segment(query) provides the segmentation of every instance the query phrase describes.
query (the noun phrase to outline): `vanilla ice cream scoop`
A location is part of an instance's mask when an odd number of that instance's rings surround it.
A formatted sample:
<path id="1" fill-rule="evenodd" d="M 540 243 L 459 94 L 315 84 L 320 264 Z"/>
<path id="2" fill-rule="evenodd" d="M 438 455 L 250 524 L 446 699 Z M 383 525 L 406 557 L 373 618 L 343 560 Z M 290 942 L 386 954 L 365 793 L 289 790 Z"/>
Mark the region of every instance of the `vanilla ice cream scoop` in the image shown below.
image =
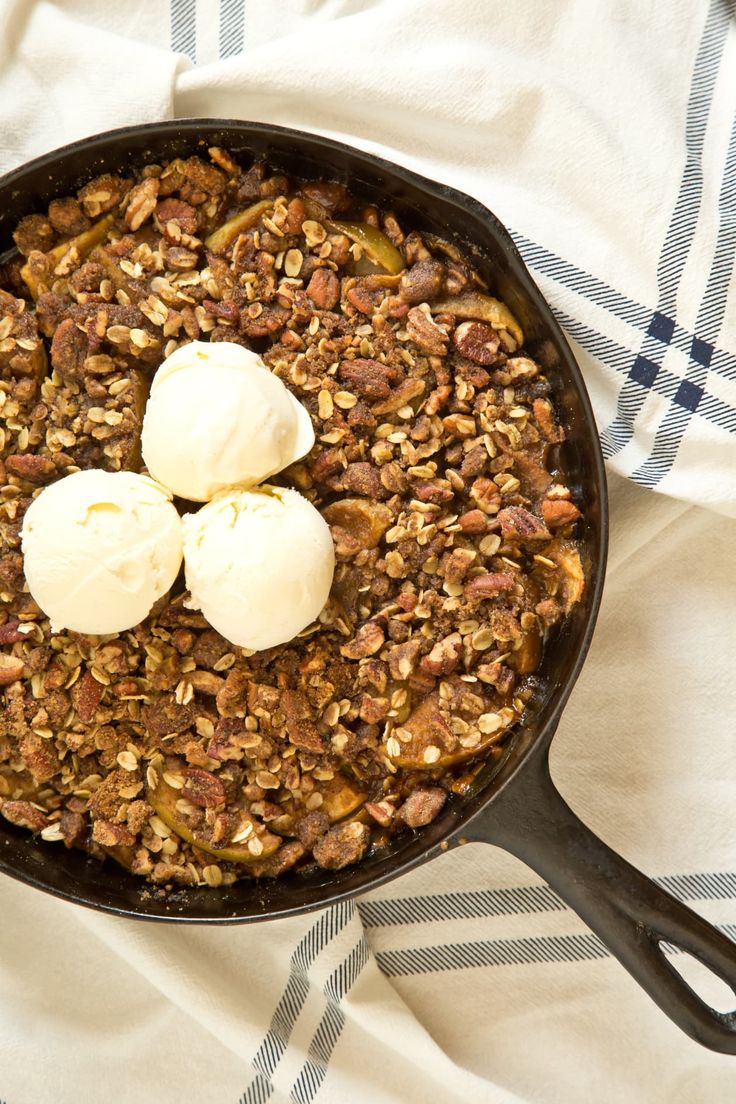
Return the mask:
<path id="1" fill-rule="evenodd" d="M 160 366 L 153 379 L 142 430 L 142 455 L 150 474 L 182 498 L 194 501 L 206 501 L 228 486 L 252 487 L 308 453 L 314 443 L 314 430 L 308 412 L 256 354 L 232 342 L 193 342 L 175 350 Z"/>
<path id="2" fill-rule="evenodd" d="M 21 534 L 25 576 L 32 596 L 50 620 L 53 632 L 64 628 L 84 633 L 109 634 L 124 631 L 140 623 L 147 616 L 155 601 L 169 590 L 175 579 L 182 561 L 181 521 L 167 490 L 148 477 L 130 472 L 107 472 L 95 469 L 74 473 L 45 488 L 26 510 Z"/>
<path id="3" fill-rule="evenodd" d="M 186 582 L 191 594 L 190 608 L 200 609 L 210 624 L 233 644 L 259 651 L 289 641 L 317 617 L 327 601 L 334 573 L 334 549 L 329 527 L 315 507 L 294 489 L 265 485 L 252 490 L 233 489 L 221 493 L 197 512 L 183 516 Z"/>

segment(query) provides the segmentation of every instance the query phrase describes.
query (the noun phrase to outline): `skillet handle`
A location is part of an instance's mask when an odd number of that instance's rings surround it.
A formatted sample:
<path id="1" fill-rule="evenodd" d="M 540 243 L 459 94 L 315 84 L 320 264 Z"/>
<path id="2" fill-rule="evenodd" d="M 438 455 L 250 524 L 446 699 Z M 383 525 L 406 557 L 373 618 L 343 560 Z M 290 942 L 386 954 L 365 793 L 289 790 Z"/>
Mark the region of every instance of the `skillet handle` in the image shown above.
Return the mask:
<path id="1" fill-rule="evenodd" d="M 532 748 L 516 775 L 463 831 L 468 839 L 496 844 L 516 855 L 543 877 L 582 918 L 666 1014 L 683 1031 L 705 1047 L 726 1054 L 736 1054 L 736 1011 L 721 1013 L 700 998 L 664 956 L 659 942 L 670 943 L 695 957 L 734 990 L 736 1007 L 736 944 L 616 854 L 579 820 L 558 792 L 549 774 L 548 747 Z"/>

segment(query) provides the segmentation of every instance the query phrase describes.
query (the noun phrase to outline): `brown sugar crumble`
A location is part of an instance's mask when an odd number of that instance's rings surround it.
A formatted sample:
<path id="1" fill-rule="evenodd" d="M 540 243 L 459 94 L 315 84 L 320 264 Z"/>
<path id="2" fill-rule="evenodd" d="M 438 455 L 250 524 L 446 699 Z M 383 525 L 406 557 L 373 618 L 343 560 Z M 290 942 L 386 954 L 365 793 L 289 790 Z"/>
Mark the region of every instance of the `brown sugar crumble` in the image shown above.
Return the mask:
<path id="1" fill-rule="evenodd" d="M 226 151 L 212 148 L 209 162 L 196 157 L 146 167 L 134 179 L 105 174 L 17 225 L 16 250 L 0 273 L 0 811 L 7 820 L 64 846 L 84 848 L 160 885 L 221 887 L 241 877 L 275 876 L 314 864 L 333 871 L 360 860 L 398 832 L 426 826 L 440 813 L 450 793 L 463 793 L 521 720 L 547 629 L 565 617 L 583 594 L 584 578 L 574 530 L 581 513 L 552 457 L 563 436 L 544 371 L 526 351 L 518 324 L 454 245 L 402 225 L 394 215 L 360 203 L 339 183 L 288 179 L 257 162 L 245 170 Z M 288 643 L 256 654 L 233 646 L 186 606 L 181 580 L 136 629 L 112 637 L 52 632 L 25 584 L 19 534 L 25 509 L 44 485 L 79 469 L 140 470 L 140 427 L 152 372 L 177 346 L 192 340 L 233 341 L 256 351 L 309 411 L 318 440 L 309 455 L 276 477 L 313 501 L 331 527 L 338 560 L 330 598 L 319 619 Z"/>

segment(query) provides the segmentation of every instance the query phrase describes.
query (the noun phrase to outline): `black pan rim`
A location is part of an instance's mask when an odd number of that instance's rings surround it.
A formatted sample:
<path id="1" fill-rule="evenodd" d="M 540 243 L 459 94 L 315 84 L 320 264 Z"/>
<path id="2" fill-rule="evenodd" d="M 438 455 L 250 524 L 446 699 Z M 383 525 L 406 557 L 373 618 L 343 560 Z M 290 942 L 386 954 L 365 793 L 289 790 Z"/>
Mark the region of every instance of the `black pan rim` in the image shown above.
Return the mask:
<path id="1" fill-rule="evenodd" d="M 18 881 L 69 902 L 117 916 L 166 922 L 216 924 L 255 923 L 307 913 L 339 903 L 382 886 L 461 841 L 470 821 L 493 802 L 494 797 L 510 784 L 534 747 L 549 745 L 570 694 L 578 678 L 591 643 L 603 591 L 608 543 L 608 499 L 604 464 L 591 403 L 580 368 L 550 308 L 525 265 L 509 233 L 497 217 L 479 201 L 451 185 L 441 183 L 370 152 L 315 132 L 244 120 L 216 118 L 184 118 L 116 128 L 69 143 L 10 170 L 0 178 L 0 196 L 19 187 L 30 174 L 53 170 L 66 155 L 110 147 L 110 143 L 150 137 L 152 144 L 186 131 L 191 140 L 193 128 L 209 131 L 231 131 L 235 136 L 298 142 L 333 153 L 341 153 L 363 162 L 392 180 L 405 183 L 460 210 L 485 224 L 502 248 L 530 304 L 545 320 L 564 353 L 565 365 L 591 435 L 594 470 L 592 477 L 599 499 L 598 556 L 591 564 L 586 583 L 589 591 L 587 612 L 572 664 L 531 747 L 519 756 L 493 790 L 459 812 L 457 823 L 446 826 L 434 839 L 423 842 L 432 826 L 415 834 L 399 854 L 384 856 L 379 872 L 370 871 L 365 862 L 354 868 L 357 883 L 345 888 L 339 885 L 309 901 L 299 901 L 301 887 L 294 876 L 294 904 L 256 914 L 212 914 L 203 909 L 177 913 L 177 892 L 167 895 L 163 911 L 149 912 L 96 899 L 77 887 L 51 885 L 28 863 L 20 867 L 6 858 L 0 845 L 0 870 Z M 91 859 L 100 875 L 100 883 L 106 867 Z M 210 889 L 193 892 L 213 893 Z"/>

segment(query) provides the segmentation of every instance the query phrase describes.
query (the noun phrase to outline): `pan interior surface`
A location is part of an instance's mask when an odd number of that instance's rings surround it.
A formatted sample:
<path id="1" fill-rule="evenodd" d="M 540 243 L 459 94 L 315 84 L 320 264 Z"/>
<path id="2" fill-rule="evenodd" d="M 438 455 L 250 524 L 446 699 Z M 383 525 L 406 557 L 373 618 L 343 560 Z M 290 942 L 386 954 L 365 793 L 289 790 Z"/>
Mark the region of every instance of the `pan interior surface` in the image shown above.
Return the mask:
<path id="1" fill-rule="evenodd" d="M 38 159 L 0 179 L 0 252 L 12 248 L 12 231 L 22 216 L 43 209 L 53 197 L 68 195 L 94 175 L 206 152 L 207 146 L 221 145 L 247 165 L 254 157 L 265 158 L 272 168 L 297 176 L 336 180 L 347 184 L 355 195 L 383 207 L 391 207 L 408 228 L 431 231 L 452 241 L 470 254 L 493 294 L 508 304 L 525 331 L 527 348 L 543 363 L 569 436 L 559 457 L 574 498 L 585 508 L 581 544 L 587 583 L 584 597 L 561 628 L 548 641 L 524 725 L 517 730 L 496 770 L 481 771 L 470 794 L 452 798 L 438 819 L 419 832 L 407 832 L 354 867 L 335 872 L 320 870 L 268 880 L 243 880 L 229 887 L 178 890 L 168 894 L 115 866 L 34 838 L 6 823 L 0 824 L 0 871 L 67 900 L 110 912 L 153 919 L 198 922 L 243 922 L 275 918 L 320 907 L 375 887 L 433 856 L 508 782 L 531 746 L 550 740 L 588 649 L 600 600 L 606 559 L 607 521 L 605 478 L 596 427 L 581 373 L 546 303 L 533 282 L 504 226 L 486 209 L 468 196 L 376 157 L 322 137 L 263 124 L 216 120 L 184 120 L 124 129 L 88 139 Z"/>

